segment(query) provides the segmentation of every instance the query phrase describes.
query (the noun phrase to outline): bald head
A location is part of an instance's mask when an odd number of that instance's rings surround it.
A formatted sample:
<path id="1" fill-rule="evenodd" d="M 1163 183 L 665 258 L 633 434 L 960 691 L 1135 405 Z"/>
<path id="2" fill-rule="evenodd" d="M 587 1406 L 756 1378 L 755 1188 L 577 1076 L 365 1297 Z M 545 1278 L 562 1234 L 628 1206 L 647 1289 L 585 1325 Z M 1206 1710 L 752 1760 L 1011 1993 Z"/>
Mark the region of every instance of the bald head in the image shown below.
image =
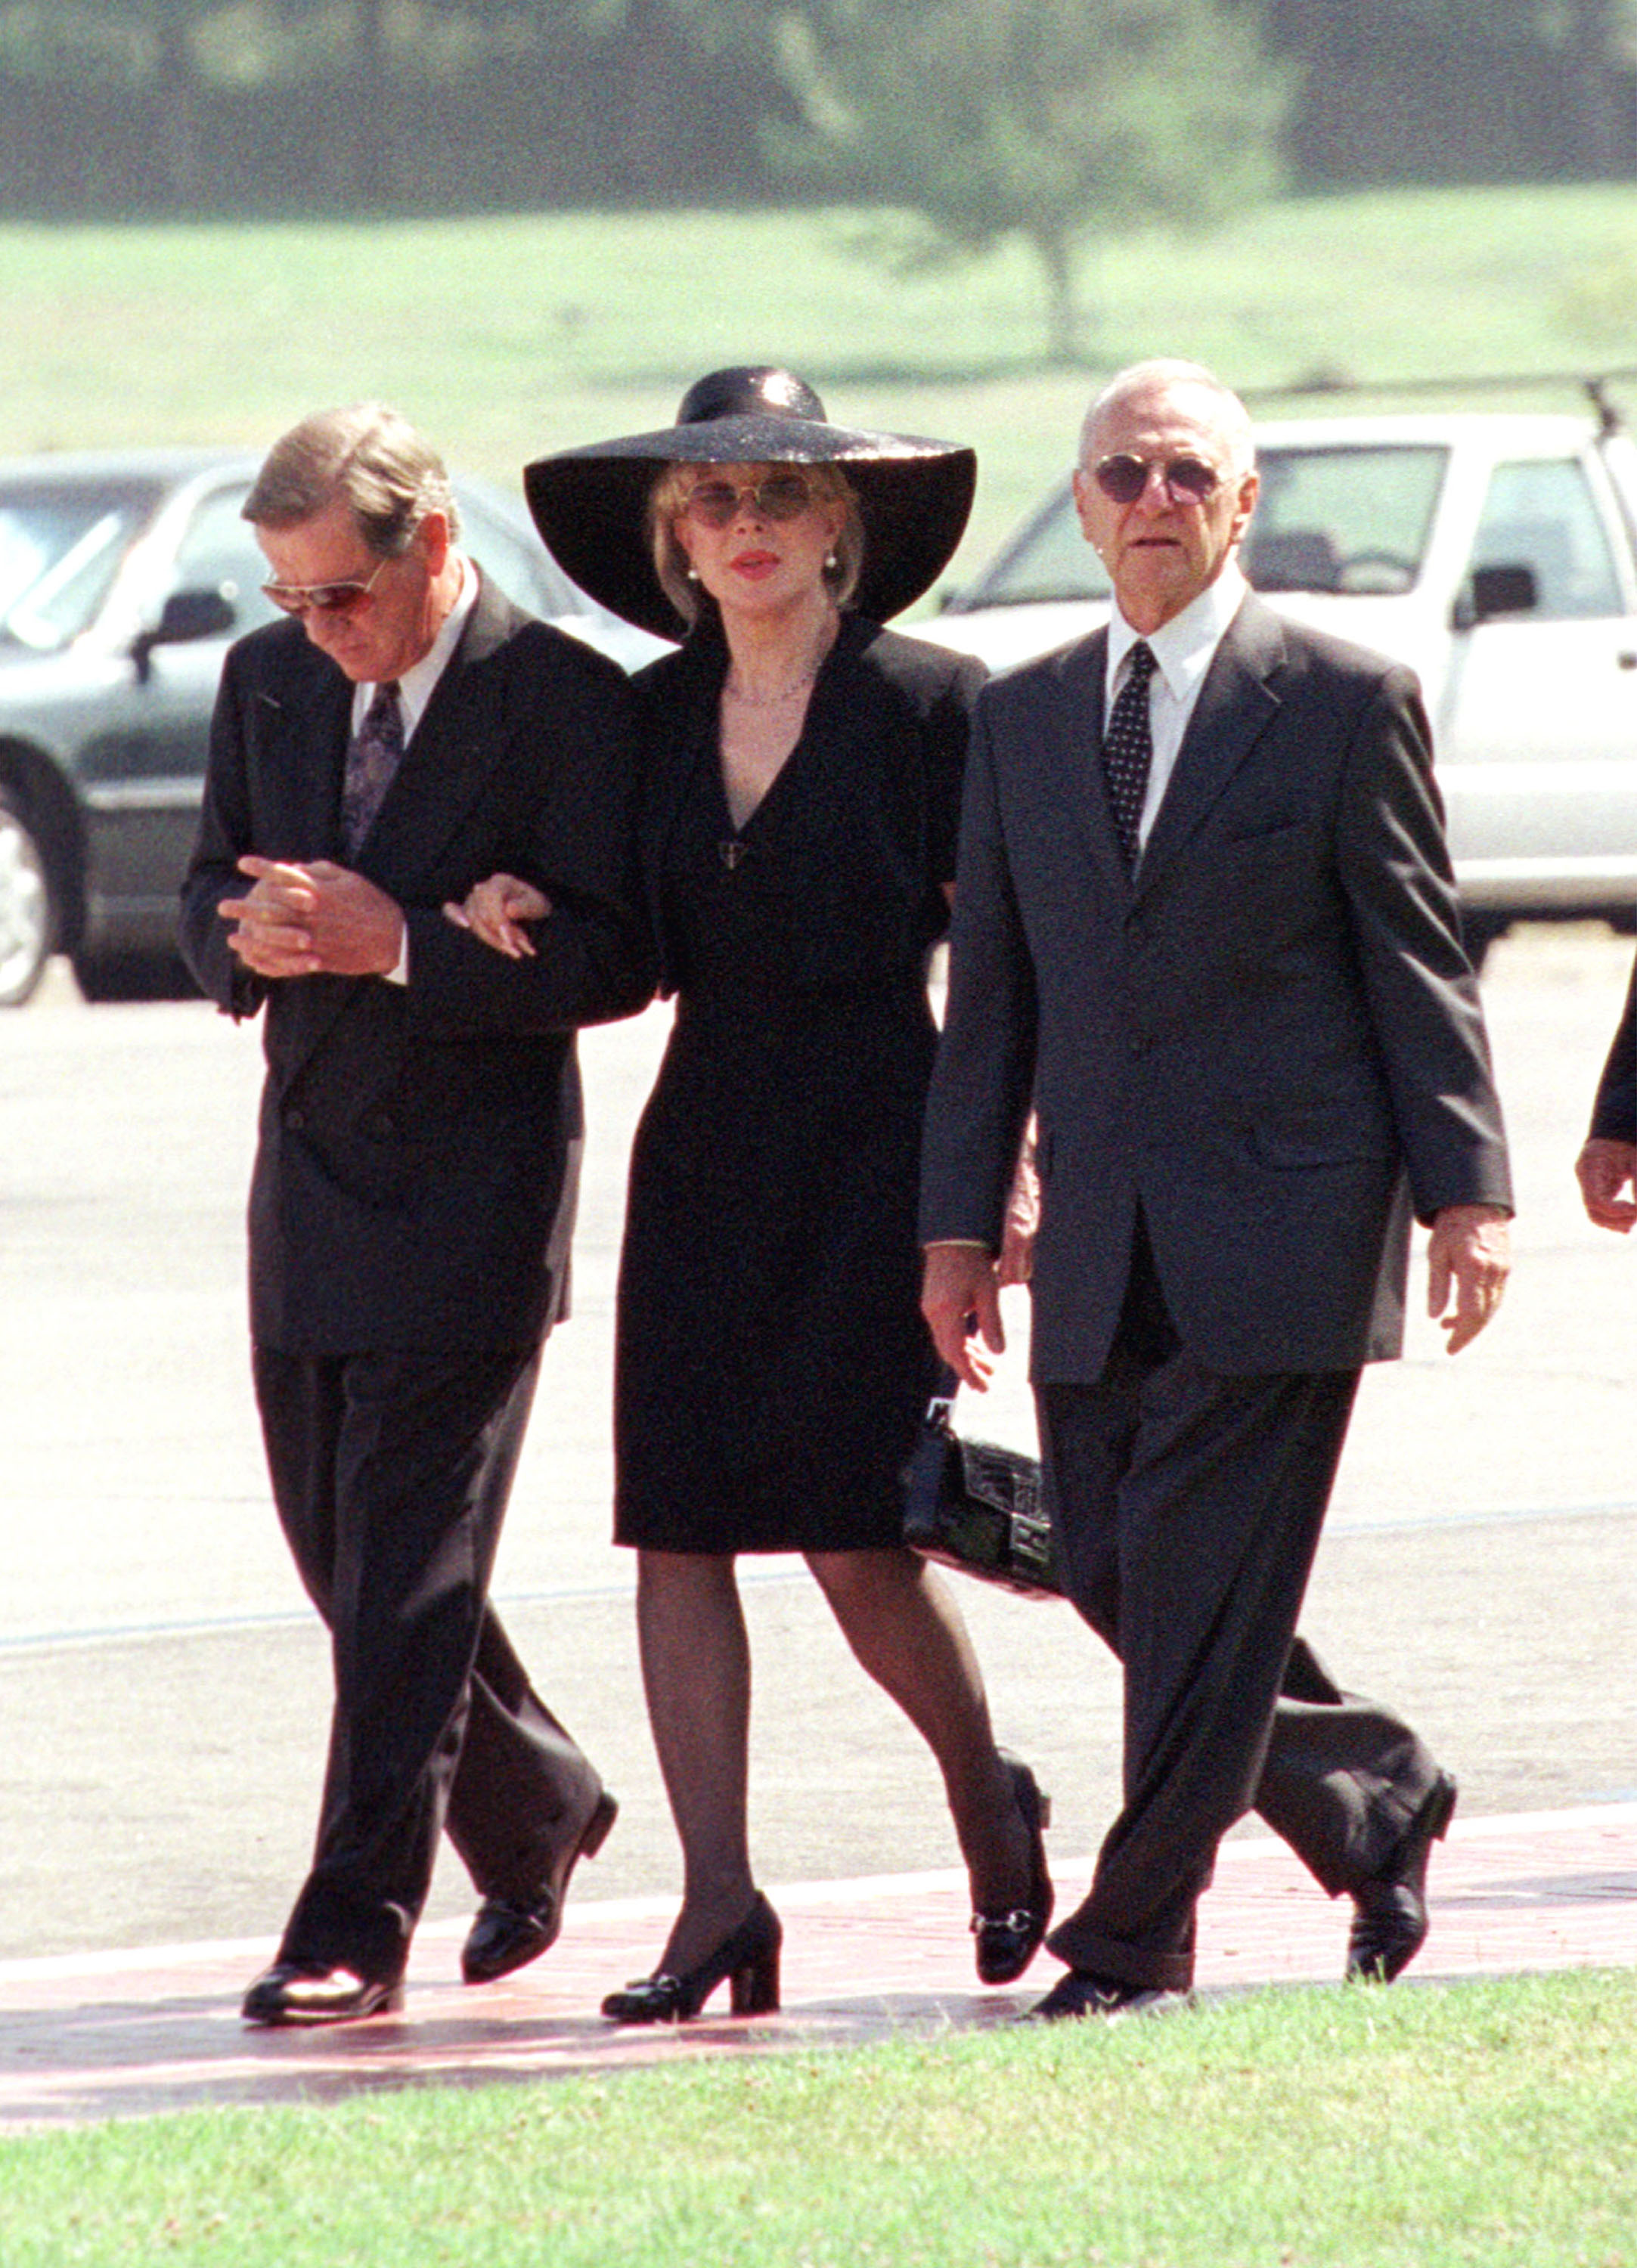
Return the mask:
<path id="1" fill-rule="evenodd" d="M 1184 609 L 1222 572 L 1242 538 L 1255 503 L 1257 486 L 1250 420 L 1242 402 L 1208 370 L 1190 361 L 1167 359 L 1141 362 L 1119 373 L 1094 401 L 1085 420 L 1073 486 L 1083 534 L 1104 561 L 1125 621 L 1146 637 Z"/>
<path id="2" fill-rule="evenodd" d="M 1155 357 L 1130 365 L 1110 379 L 1093 400 L 1082 422 L 1077 461 L 1083 466 L 1092 464 L 1103 453 L 1098 443 L 1099 430 L 1117 413 L 1135 401 L 1159 395 L 1178 401 L 1201 424 L 1208 426 L 1220 438 L 1226 465 L 1235 475 L 1242 475 L 1255 468 L 1253 422 L 1242 401 L 1206 366 L 1181 357 Z"/>

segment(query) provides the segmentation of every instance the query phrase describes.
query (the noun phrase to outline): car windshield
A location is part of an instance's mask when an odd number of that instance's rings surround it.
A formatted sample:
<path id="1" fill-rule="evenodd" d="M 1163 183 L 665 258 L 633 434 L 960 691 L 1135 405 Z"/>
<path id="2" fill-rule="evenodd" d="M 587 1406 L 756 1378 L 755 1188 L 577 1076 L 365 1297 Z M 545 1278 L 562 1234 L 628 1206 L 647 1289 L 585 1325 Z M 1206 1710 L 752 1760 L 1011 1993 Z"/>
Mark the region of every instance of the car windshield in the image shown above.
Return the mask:
<path id="1" fill-rule="evenodd" d="M 1270 446 L 1258 453 L 1262 490 L 1242 559 L 1249 579 L 1260 590 L 1394 593 L 1412 589 L 1419 574 L 1449 452 L 1441 445 Z M 1110 586 L 1099 560 L 1082 537 L 1072 497 L 1066 491 L 1042 511 L 957 602 L 962 611 L 982 607 L 1107 599 Z"/>
<path id="2" fill-rule="evenodd" d="M 67 645 L 90 624 L 106 597 L 128 545 L 159 499 L 159 489 L 141 484 L 44 481 L 0 485 L 0 636 L 39 652 L 56 651 Z"/>
<path id="3" fill-rule="evenodd" d="M 1449 452 L 1441 446 L 1400 445 L 1271 447 L 1259 453 L 1261 490 L 1242 555 L 1243 568 L 1253 586 L 1265 592 L 1340 592 L 1358 594 L 1407 593 L 1419 579 Z"/>

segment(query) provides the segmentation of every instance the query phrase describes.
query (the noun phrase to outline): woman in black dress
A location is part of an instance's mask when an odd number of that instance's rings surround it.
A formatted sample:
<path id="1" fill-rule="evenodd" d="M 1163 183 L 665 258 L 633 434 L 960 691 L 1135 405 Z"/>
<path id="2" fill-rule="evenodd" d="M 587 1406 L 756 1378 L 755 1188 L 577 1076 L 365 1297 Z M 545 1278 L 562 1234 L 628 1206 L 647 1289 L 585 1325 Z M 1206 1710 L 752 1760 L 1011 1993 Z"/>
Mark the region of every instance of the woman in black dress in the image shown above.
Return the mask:
<path id="1" fill-rule="evenodd" d="M 936 1755 L 972 1888 L 980 1977 L 1009 1983 L 1031 1960 L 1049 1918 L 1043 1801 L 1028 1767 L 996 1749 L 976 1658 L 942 1580 L 903 1546 L 900 1472 L 940 1373 L 920 1314 L 915 1220 L 919 1129 L 936 1037 L 925 992 L 925 955 L 947 924 L 968 718 L 982 666 L 879 627 L 932 583 L 959 541 L 974 481 L 970 451 L 831 426 L 812 390 L 783 371 L 718 372 L 685 396 L 675 429 L 542 460 L 526 475 L 536 524 L 570 575 L 628 619 L 686 641 L 638 675 L 641 874 L 676 1022 L 635 1143 L 619 1288 L 616 1377 L 616 1542 L 637 1548 L 639 1645 L 651 1723 L 685 1859 L 684 1901 L 655 1973 L 606 1999 L 603 2013 L 628 2023 L 688 2018 L 728 1977 L 736 2014 L 777 2007 L 779 1922 L 753 1882 L 745 1820 L 750 1660 L 734 1570 L 739 1552 L 802 1552 L 859 1661 L 906 1712 Z M 499 877 L 467 902 L 472 923 L 501 950 L 521 951 L 541 899 Z"/>

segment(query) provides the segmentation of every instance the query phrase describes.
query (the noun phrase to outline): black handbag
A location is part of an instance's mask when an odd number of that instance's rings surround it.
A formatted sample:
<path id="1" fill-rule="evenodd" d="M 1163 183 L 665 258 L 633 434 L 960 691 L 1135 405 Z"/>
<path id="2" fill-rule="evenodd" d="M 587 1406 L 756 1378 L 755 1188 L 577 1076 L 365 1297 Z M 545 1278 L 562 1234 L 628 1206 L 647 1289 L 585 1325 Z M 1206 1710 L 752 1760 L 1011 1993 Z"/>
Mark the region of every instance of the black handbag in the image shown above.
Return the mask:
<path id="1" fill-rule="evenodd" d="M 953 1428 L 951 1395 L 940 1395 L 930 1403 L 916 1447 L 904 1468 L 904 1542 L 924 1557 L 1026 1595 L 1041 1598 L 1062 1595 L 1043 1492 L 1041 1469 L 1036 1459 L 996 1444 L 963 1439 Z"/>

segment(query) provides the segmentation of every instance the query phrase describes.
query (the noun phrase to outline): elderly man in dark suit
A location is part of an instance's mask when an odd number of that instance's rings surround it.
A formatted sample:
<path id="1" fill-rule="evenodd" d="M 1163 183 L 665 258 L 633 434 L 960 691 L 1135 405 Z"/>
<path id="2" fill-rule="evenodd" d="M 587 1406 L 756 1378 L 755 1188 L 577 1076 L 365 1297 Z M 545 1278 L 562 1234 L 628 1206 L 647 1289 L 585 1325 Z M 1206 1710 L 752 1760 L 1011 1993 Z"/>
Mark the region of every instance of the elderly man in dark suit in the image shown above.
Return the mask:
<path id="1" fill-rule="evenodd" d="M 459 548 L 456 511 L 441 461 L 395 413 L 371 405 L 313 416 L 275 445 L 244 507 L 272 568 L 268 593 L 292 619 L 254 631 L 230 651 L 217 707 L 203 822 L 183 894 L 183 948 L 205 991 L 237 1019 L 264 1010 L 268 1067 L 249 1206 L 254 1376 L 278 1512 L 304 1584 L 331 1631 L 336 1695 L 316 1853 L 272 1966 L 248 1991 L 245 2017 L 269 2025 L 341 2021 L 399 2005 L 409 1948 L 446 1824 L 483 1899 L 462 1958 L 468 1983 L 496 1977 L 543 1951 L 557 1934 L 571 1870 L 604 1839 L 616 1808 L 593 1767 L 533 1690 L 485 1594 L 548 1329 L 563 1310 L 582 1125 L 573 1031 L 640 1005 L 652 984 L 642 931 L 624 892 L 630 761 L 625 681 L 613 663 L 520 612 Z M 530 958 L 497 955 L 442 910 L 499 868 L 527 875 L 550 899 Z"/>
<path id="2" fill-rule="evenodd" d="M 1352 1973 L 1395 1976 L 1426 1938 L 1426 1860 L 1454 1805 L 1454 1783 L 1391 1712 L 1338 1690 L 1294 1631 L 1362 1364 L 1400 1351 L 1411 1211 L 1430 1226 L 1430 1302 L 1456 1351 L 1488 1321 L 1508 1271 L 1508 1174 L 1478 994 L 1462 941 L 1419 692 L 1408 671 L 1278 618 L 1247 591 L 1235 558 L 1257 494 L 1251 433 L 1242 405 L 1197 364 L 1156 362 L 1117 377 L 1088 414 L 1074 484 L 1083 532 L 1106 562 L 1117 600 L 1110 629 L 997 681 L 980 697 L 967 779 L 947 1023 L 929 1109 L 922 1189 L 925 1314 L 943 1356 L 973 1386 L 1002 1342 L 995 1260 L 1021 1128 L 1036 1108 L 1042 1210 L 1033 1275 L 1032 1371 L 1054 1517 L 1073 1602 L 1125 1664 L 1125 1805 L 1102 1845 L 1090 1893 L 1047 1941 L 1068 1969 L 1036 2013 L 1045 2018 L 1115 2014 L 1191 1983 L 1197 1907 L 1222 1833 L 1254 1801 L 1331 1891 L 1353 1896 Z"/>

